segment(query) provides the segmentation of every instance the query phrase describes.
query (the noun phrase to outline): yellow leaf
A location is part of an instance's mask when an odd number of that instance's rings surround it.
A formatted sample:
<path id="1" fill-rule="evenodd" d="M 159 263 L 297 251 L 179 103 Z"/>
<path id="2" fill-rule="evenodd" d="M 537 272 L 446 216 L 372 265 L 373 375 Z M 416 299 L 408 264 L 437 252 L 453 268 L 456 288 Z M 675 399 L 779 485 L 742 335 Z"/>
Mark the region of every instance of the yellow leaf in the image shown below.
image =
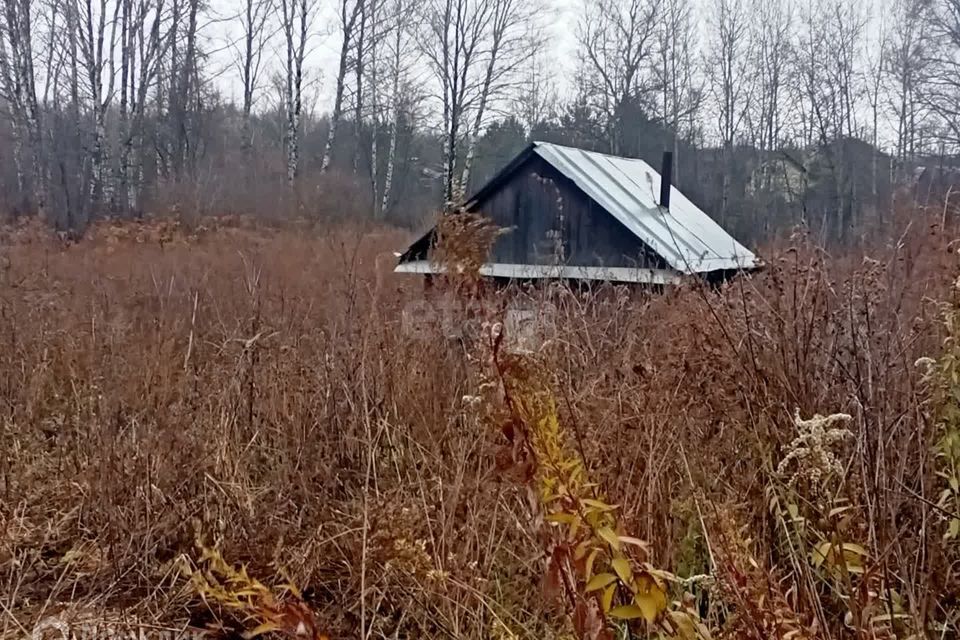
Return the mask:
<path id="1" fill-rule="evenodd" d="M 816 545 L 811 552 L 811 560 L 813 565 L 818 568 L 825 564 L 832 569 L 843 567 L 851 573 L 864 573 L 863 560 L 869 556 L 869 552 L 863 546 L 853 543 L 844 543 L 837 545 L 830 542 L 823 542 Z"/>
<path id="2" fill-rule="evenodd" d="M 588 539 L 580 542 L 576 547 L 574 551 L 574 559 L 578 561 L 582 559 L 587 555 L 588 551 L 591 547 L 592 541 Z"/>
<path id="3" fill-rule="evenodd" d="M 852 543 L 845 543 L 841 546 L 844 565 L 850 573 L 864 573 L 863 561 L 868 555 L 867 551 L 862 546 Z"/>
<path id="4" fill-rule="evenodd" d="M 619 539 L 622 543 L 639 547 L 645 550 L 649 550 L 649 545 L 644 541 L 635 537 L 627 536 L 619 536 Z"/>
<path id="5" fill-rule="evenodd" d="M 669 572 L 657 569 L 648 564 L 644 563 L 642 566 L 643 571 L 654 577 L 659 586 L 663 587 L 664 582 L 676 582 L 680 581 L 677 576 Z"/>
<path id="6" fill-rule="evenodd" d="M 568 539 L 575 540 L 579 531 L 582 521 L 578 515 L 570 524 L 568 535 Z"/>
<path id="7" fill-rule="evenodd" d="M 844 543 L 842 546 L 844 552 L 848 555 L 850 554 L 862 557 L 868 557 L 869 555 L 866 549 L 860 545 L 852 543 Z"/>
<path id="8" fill-rule="evenodd" d="M 617 580 L 617 578 L 614 574 L 608 573 L 601 573 L 594 576 L 590 579 L 585 588 L 585 592 L 589 592 L 601 589 L 606 587 Z"/>
<path id="9" fill-rule="evenodd" d="M 960 518 L 952 518 L 949 523 L 948 528 L 943 537 L 946 540 L 951 540 L 960 537 Z"/>
<path id="10" fill-rule="evenodd" d="M 669 637 L 678 640 L 710 640 L 711 636 L 709 631 L 695 614 L 685 611 L 673 611 L 669 614 L 673 623 L 674 631 Z"/>
<path id="11" fill-rule="evenodd" d="M 561 523 L 568 524 L 573 522 L 577 517 L 575 514 L 567 513 L 553 513 L 548 515 L 547 515 L 545 519 L 550 522 L 557 523 Z"/>
<path id="12" fill-rule="evenodd" d="M 615 594 L 617 586 L 616 581 L 607 586 L 601 598 L 601 606 L 604 613 L 609 612 L 611 607 L 613 598 Z"/>
<path id="13" fill-rule="evenodd" d="M 673 623 L 674 631 L 671 635 L 672 638 L 683 640 L 697 640 L 697 632 L 696 627 L 692 618 L 687 612 L 681 611 L 675 611 L 670 614 Z"/>
<path id="14" fill-rule="evenodd" d="M 259 625 L 253 629 L 242 634 L 243 638 L 248 640 L 270 632 L 277 631 L 282 628 L 272 622 L 268 622 Z"/>
<path id="15" fill-rule="evenodd" d="M 667 606 L 666 592 L 658 579 L 649 573 L 644 572 L 638 576 L 635 583 L 636 589 L 634 597 L 635 602 L 642 612 L 644 619 L 651 624 L 666 610 Z"/>
<path id="16" fill-rule="evenodd" d="M 598 500 L 587 498 L 583 498 L 581 501 L 582 503 L 599 511 L 603 512 L 607 512 L 615 510 L 618 508 L 618 505 L 611 505 Z"/>
<path id="17" fill-rule="evenodd" d="M 596 559 L 599 553 L 600 549 L 594 548 L 589 554 L 586 561 L 585 568 L 585 576 L 588 580 L 592 577 L 593 566 Z"/>
<path id="18" fill-rule="evenodd" d="M 614 558 L 611 562 L 611 566 L 614 570 L 619 578 L 625 583 L 630 583 L 632 576 L 632 569 L 629 562 L 622 556 Z"/>
<path id="19" fill-rule="evenodd" d="M 600 527 L 597 532 L 600 537 L 610 545 L 613 549 L 618 550 L 620 549 L 620 540 L 616 533 L 609 527 Z"/>
<path id="20" fill-rule="evenodd" d="M 616 607 L 609 611 L 609 615 L 614 618 L 630 620 L 638 618 L 645 617 L 644 611 L 636 605 L 631 604 L 629 605 L 623 605 Z"/>
<path id="21" fill-rule="evenodd" d="M 826 560 L 831 551 L 832 545 L 830 542 L 823 542 L 814 546 L 811 552 L 811 559 L 814 567 L 819 568 Z"/>

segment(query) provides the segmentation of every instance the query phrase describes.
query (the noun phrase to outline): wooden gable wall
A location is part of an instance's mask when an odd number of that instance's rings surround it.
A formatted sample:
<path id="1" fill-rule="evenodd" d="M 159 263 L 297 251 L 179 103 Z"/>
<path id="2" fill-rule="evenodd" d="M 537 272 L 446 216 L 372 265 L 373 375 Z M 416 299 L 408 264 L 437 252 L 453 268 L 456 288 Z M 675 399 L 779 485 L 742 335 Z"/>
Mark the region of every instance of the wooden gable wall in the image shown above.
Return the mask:
<path id="1" fill-rule="evenodd" d="M 489 262 L 515 264 L 661 268 L 666 268 L 665 262 L 617 220 L 589 198 L 571 181 L 538 156 L 532 155 L 530 159 L 511 173 L 483 199 L 477 202 L 471 209 L 488 217 L 497 225 L 511 230 L 499 238 L 492 251 Z M 558 233 L 563 244 L 562 253 L 557 250 Z"/>

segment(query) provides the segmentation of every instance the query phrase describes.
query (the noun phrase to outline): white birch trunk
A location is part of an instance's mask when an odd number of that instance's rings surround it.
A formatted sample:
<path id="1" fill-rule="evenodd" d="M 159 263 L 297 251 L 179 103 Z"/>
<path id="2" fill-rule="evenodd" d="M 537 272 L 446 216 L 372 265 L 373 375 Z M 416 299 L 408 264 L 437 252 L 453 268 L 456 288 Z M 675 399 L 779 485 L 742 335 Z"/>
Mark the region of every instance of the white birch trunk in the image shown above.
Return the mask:
<path id="1" fill-rule="evenodd" d="M 348 14 L 348 0 L 340 0 L 340 17 L 342 32 L 342 40 L 340 49 L 333 110 L 331 114 L 327 138 L 324 148 L 321 163 L 321 173 L 327 173 L 331 166 L 333 149 L 342 117 L 345 84 L 348 67 L 348 62 L 355 26 L 363 0 L 354 0 L 352 11 Z"/>
<path id="2" fill-rule="evenodd" d="M 383 193 L 381 203 L 381 215 L 385 216 L 389 211 L 394 171 L 401 118 L 400 84 L 401 68 L 401 52 L 403 36 L 403 24 L 395 26 L 394 41 L 394 47 L 391 73 L 392 77 L 391 99 L 392 103 L 392 122 L 388 152 L 385 171 Z M 402 3 L 398 8 L 403 11 Z"/>

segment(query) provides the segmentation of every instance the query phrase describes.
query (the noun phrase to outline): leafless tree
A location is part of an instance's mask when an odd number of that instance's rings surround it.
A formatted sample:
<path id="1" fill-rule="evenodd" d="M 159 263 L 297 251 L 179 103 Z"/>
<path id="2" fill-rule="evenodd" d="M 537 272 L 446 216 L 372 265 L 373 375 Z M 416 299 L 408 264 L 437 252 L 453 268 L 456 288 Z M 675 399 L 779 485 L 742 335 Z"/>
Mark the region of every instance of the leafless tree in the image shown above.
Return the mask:
<path id="1" fill-rule="evenodd" d="M 786 0 L 753 0 L 751 4 L 750 42 L 749 65 L 745 78 L 753 81 L 753 93 L 748 115 L 751 132 L 750 138 L 763 156 L 768 155 L 783 143 L 784 118 L 789 110 L 785 104 L 786 94 L 789 88 L 787 75 L 790 71 L 791 42 L 793 23 L 792 9 Z M 763 188 L 769 188 L 770 174 L 765 174 Z"/>
<path id="2" fill-rule="evenodd" d="M 92 178 L 90 185 L 90 199 L 94 207 L 98 207 L 102 202 L 108 177 L 107 170 L 109 160 L 107 156 L 105 119 L 114 97 L 117 33 L 121 8 L 126 3 L 121 0 L 113 3 L 112 11 L 107 0 L 78 0 L 81 1 L 79 39 L 82 64 L 93 122 L 93 138 L 90 155 Z"/>
<path id="3" fill-rule="evenodd" d="M 328 135 L 321 162 L 321 172 L 326 172 L 330 169 L 333 149 L 342 119 L 347 75 L 350 67 L 350 57 L 355 45 L 354 41 L 366 0 L 338 0 L 338 25 L 340 30 L 341 44 L 339 54 L 333 107 L 330 117 Z"/>
<path id="4" fill-rule="evenodd" d="M 120 159 L 117 178 L 118 208 L 122 213 L 138 204 L 142 184 L 142 161 L 141 156 L 144 145 L 144 130 L 149 92 L 155 86 L 161 63 L 170 40 L 170 34 L 163 31 L 163 24 L 166 7 L 166 0 L 123 0 L 122 39 L 120 109 Z"/>
<path id="5" fill-rule="evenodd" d="M 461 199 L 469 176 L 475 145 L 491 102 L 500 96 L 521 64 L 535 51 L 539 38 L 531 22 L 535 5 L 517 0 L 426 0 L 422 6 L 423 15 L 421 39 L 422 51 L 437 81 L 442 113 L 444 148 L 444 198 L 448 205 Z M 462 155 L 464 160 L 458 172 L 458 164 Z"/>
<path id="6" fill-rule="evenodd" d="M 896 136 L 894 154 L 897 161 L 895 167 L 896 179 L 901 182 L 906 179 L 909 163 L 913 161 L 918 151 L 918 135 L 924 125 L 925 109 L 921 99 L 926 68 L 925 50 L 929 44 L 925 29 L 925 4 L 917 0 L 895 0 L 891 8 L 890 28 L 884 43 L 884 68 Z"/>
<path id="7" fill-rule="evenodd" d="M 389 93 L 383 98 L 383 103 L 390 105 L 390 134 L 384 172 L 383 189 L 378 212 L 379 217 L 385 216 L 390 207 L 396 166 L 400 128 L 405 120 L 410 120 L 419 98 L 413 89 L 414 73 L 420 59 L 417 37 L 419 12 L 417 0 L 391 0 L 384 9 L 390 19 L 389 29 L 384 32 L 383 39 L 384 51 L 382 57 L 386 59 L 385 74 L 388 78 Z M 371 163 L 375 177 L 377 163 L 375 159 Z M 376 146 L 376 135 L 372 144 Z M 374 81 L 374 87 L 380 86 Z"/>
<path id="8" fill-rule="evenodd" d="M 316 0 L 279 0 L 280 4 L 285 47 L 285 104 L 286 128 L 285 141 L 287 165 L 286 172 L 288 185 L 292 187 L 298 175 L 299 167 L 299 141 L 303 100 L 303 82 L 304 64 L 312 21 L 315 15 L 316 7 Z"/>
<path id="9" fill-rule="evenodd" d="M 169 59 L 166 74 L 168 102 L 166 106 L 166 138 L 158 147 L 162 171 L 166 176 L 171 174 L 178 179 L 191 175 L 197 148 L 195 125 L 192 121 L 193 114 L 192 103 L 199 99 L 201 88 L 198 62 L 201 53 L 198 44 L 198 30 L 201 7 L 201 0 L 171 0 L 171 16 L 169 26 Z"/>
<path id="10" fill-rule="evenodd" d="M 268 39 L 267 22 L 273 11 L 273 0 L 244 0 L 239 17 L 241 29 L 240 47 L 234 46 L 236 63 L 238 68 L 243 90 L 241 109 L 242 119 L 242 146 L 244 153 L 248 155 L 253 146 L 251 124 L 251 117 L 258 87 L 264 52 Z"/>
<path id="11" fill-rule="evenodd" d="M 3 0 L 3 13 L 0 24 L 0 95 L 8 107 L 14 138 L 18 185 L 21 193 L 32 198 L 32 205 L 40 211 L 44 210 L 46 190 L 42 156 L 42 116 L 37 95 L 33 45 L 33 19 L 29 0 Z M 29 172 L 23 168 L 24 147 L 28 154 Z"/>
<path id="12" fill-rule="evenodd" d="M 940 124 L 940 137 L 945 147 L 955 152 L 960 150 L 960 0 L 931 0 L 924 24 L 927 30 L 931 45 L 925 49 L 923 60 L 929 71 L 925 76 L 923 99 L 926 104 L 938 117 Z"/>
<path id="13" fill-rule="evenodd" d="M 863 92 L 863 76 L 860 72 L 865 18 L 856 0 L 818 0 L 801 14 L 803 25 L 796 63 L 797 77 L 806 139 L 817 146 L 819 161 L 826 165 L 834 188 L 834 201 L 831 210 L 824 211 L 824 225 L 835 219 L 834 237 L 846 242 L 854 220 L 856 192 L 851 155 L 852 141 L 858 132 L 858 115 Z M 824 234 L 831 234 L 832 229 L 824 228 Z"/>
<path id="14" fill-rule="evenodd" d="M 557 88 L 557 76 L 551 63 L 550 53 L 541 48 L 536 54 L 531 57 L 521 70 L 521 75 L 518 89 L 514 98 L 512 112 L 516 113 L 528 131 L 532 131 L 538 126 L 544 123 L 556 113 L 558 101 Z"/>
<path id="15" fill-rule="evenodd" d="M 879 196 L 879 166 L 880 154 L 879 147 L 881 103 L 884 84 L 884 71 L 887 64 L 885 58 L 887 51 L 885 44 L 887 37 L 887 25 L 886 16 L 881 16 L 875 32 L 875 37 L 870 39 L 867 46 L 871 48 L 865 54 L 866 62 L 864 72 L 864 86 L 869 107 L 870 119 L 870 148 L 871 159 L 870 166 L 872 203 L 876 204 Z"/>
<path id="16" fill-rule="evenodd" d="M 657 67 L 657 76 L 661 97 L 659 107 L 660 117 L 671 137 L 675 166 L 679 169 L 679 142 L 682 136 L 691 135 L 701 101 L 702 91 L 698 77 L 695 55 L 695 24 L 693 18 L 693 8 L 690 0 L 663 0 L 658 28 Z M 680 180 L 679 170 L 675 170 L 675 179 Z"/>
<path id="17" fill-rule="evenodd" d="M 490 11 L 491 7 L 485 0 L 426 0 L 422 8 L 424 15 L 421 39 L 424 54 L 439 82 L 442 111 L 443 139 L 443 167 L 444 199 L 448 206 L 452 205 L 460 196 L 455 172 L 458 152 L 465 118 L 472 98 L 471 88 L 477 86 L 479 61 L 482 54 L 483 40 L 491 19 Z"/>
<path id="18" fill-rule="evenodd" d="M 661 0 L 586 0 L 578 31 L 581 62 L 581 76 L 587 100 L 603 115 L 606 143 L 611 153 L 621 153 L 623 121 L 628 112 L 652 102 L 651 96 L 657 88 L 651 72 Z"/>
<path id="19" fill-rule="evenodd" d="M 468 129 L 462 173 L 459 182 L 461 189 L 467 189 L 476 150 L 476 144 L 492 101 L 499 97 L 512 82 L 518 69 L 535 55 L 541 45 L 541 38 L 534 20 L 539 4 L 532 0 L 489 0 L 491 11 L 488 39 L 488 49 L 485 53 L 481 85 L 475 103 L 472 126 Z"/>
<path id="20" fill-rule="evenodd" d="M 706 56 L 710 91 L 717 110 L 716 130 L 724 157 L 722 171 L 721 202 L 720 219 L 725 218 L 729 204 L 734 145 L 738 142 L 747 118 L 751 87 L 747 79 L 749 44 L 749 26 L 744 0 L 714 0 L 709 22 L 710 26 Z"/>

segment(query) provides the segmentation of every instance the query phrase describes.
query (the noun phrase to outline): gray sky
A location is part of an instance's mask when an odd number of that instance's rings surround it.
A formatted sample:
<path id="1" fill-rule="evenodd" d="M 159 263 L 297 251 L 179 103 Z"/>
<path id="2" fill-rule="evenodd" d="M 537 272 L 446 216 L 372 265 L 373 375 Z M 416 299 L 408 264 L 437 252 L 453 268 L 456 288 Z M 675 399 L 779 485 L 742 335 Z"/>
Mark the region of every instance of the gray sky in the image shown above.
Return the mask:
<path id="1" fill-rule="evenodd" d="M 337 59 L 340 43 L 336 13 L 339 0 L 319 0 L 320 6 L 313 26 L 306 71 L 309 87 L 306 96 L 317 113 L 329 111 L 332 105 Z M 546 47 L 542 57 L 545 68 L 551 72 L 559 97 L 568 98 L 576 63 L 576 30 L 582 0 L 539 0 L 547 8 L 539 14 L 546 34 Z M 239 38 L 241 26 L 237 16 L 242 7 L 240 0 L 210 0 L 215 20 L 204 29 L 208 50 L 214 51 L 209 72 L 218 74 L 216 82 L 225 95 L 238 100 L 242 90 L 236 65 L 232 62 L 235 52 L 227 44 Z M 282 68 L 282 35 L 275 33 L 264 59 L 256 108 L 262 110 L 276 105 L 277 96 L 270 86 L 270 77 Z M 878 49 L 877 43 L 890 0 L 852 0 L 858 2 L 868 21 L 863 56 L 865 61 L 872 63 Z M 694 0 L 694 17 L 698 36 L 698 65 L 707 40 L 713 0 Z M 708 99 L 701 116 L 708 131 L 716 124 Z M 869 122 L 865 95 L 858 118 L 864 126 Z M 881 144 L 888 142 L 893 133 L 888 127 L 880 127 Z M 792 0 L 794 10 L 808 7 L 815 0 Z M 270 28 L 278 30 L 278 20 L 274 17 Z"/>

